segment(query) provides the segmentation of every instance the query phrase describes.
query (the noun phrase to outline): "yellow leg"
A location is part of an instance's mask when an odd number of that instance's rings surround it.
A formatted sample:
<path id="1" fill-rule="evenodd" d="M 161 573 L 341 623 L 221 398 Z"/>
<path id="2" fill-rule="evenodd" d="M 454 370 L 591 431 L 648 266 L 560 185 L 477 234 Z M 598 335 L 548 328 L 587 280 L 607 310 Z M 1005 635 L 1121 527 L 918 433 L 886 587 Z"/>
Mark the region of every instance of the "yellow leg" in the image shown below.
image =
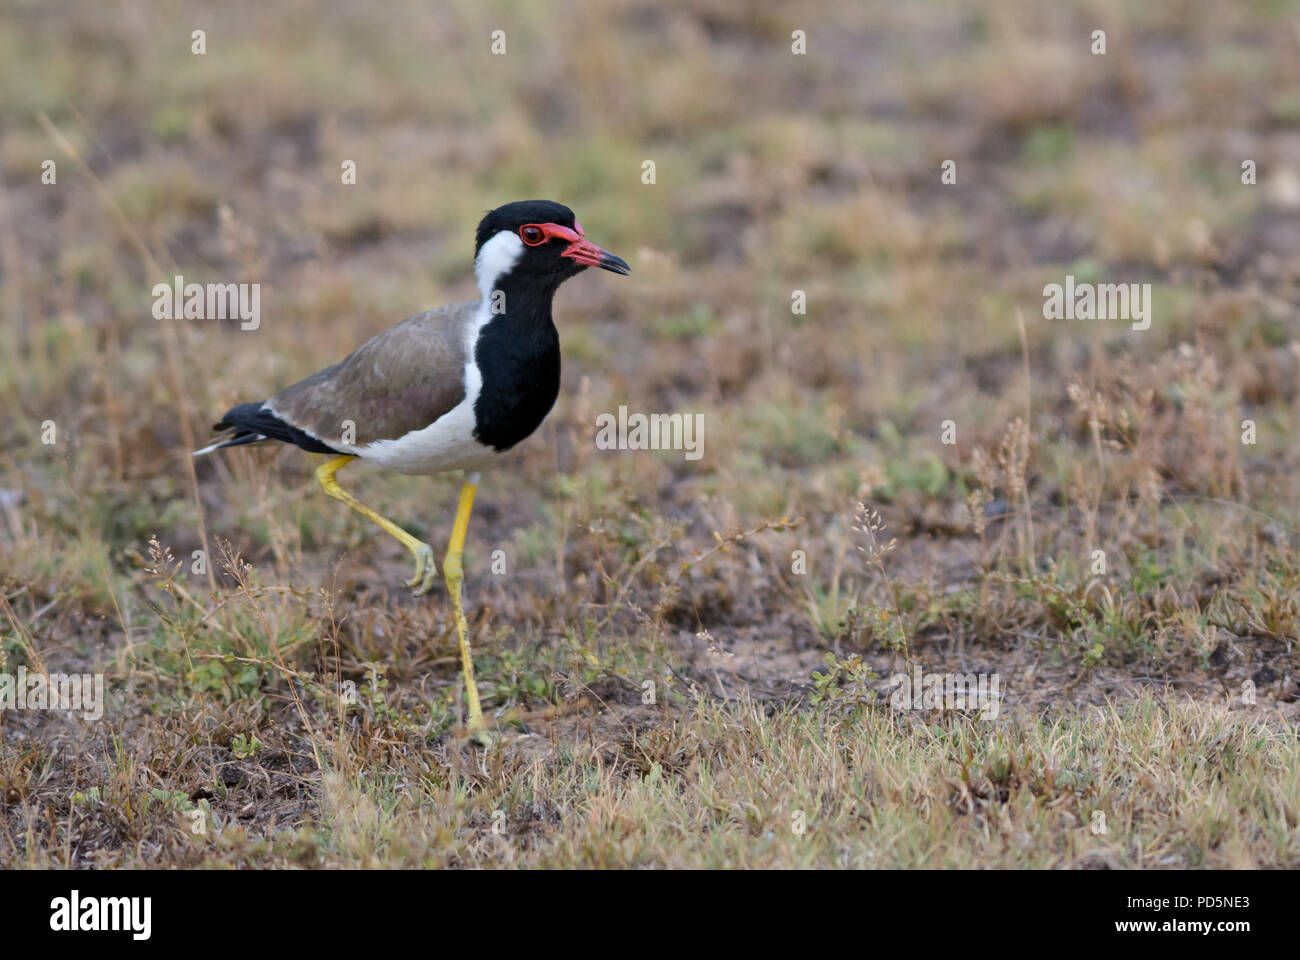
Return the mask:
<path id="1" fill-rule="evenodd" d="M 444 576 L 452 602 L 461 653 L 469 713 L 468 727 L 471 732 L 481 731 L 484 726 L 479 696 L 475 682 L 472 658 L 467 634 L 468 628 L 463 606 L 461 591 L 463 576 L 461 556 L 476 488 L 477 474 L 469 476 L 462 488 L 458 509 L 448 549 L 444 559 Z"/>
<path id="2" fill-rule="evenodd" d="M 417 596 L 426 593 L 433 585 L 437 573 L 432 548 L 358 500 L 340 487 L 335 478 L 336 472 L 356 457 L 342 455 L 320 465 L 315 472 L 316 477 L 325 493 L 342 502 L 374 522 L 404 545 L 415 557 L 416 568 L 414 577 L 406 583 L 414 588 Z"/>

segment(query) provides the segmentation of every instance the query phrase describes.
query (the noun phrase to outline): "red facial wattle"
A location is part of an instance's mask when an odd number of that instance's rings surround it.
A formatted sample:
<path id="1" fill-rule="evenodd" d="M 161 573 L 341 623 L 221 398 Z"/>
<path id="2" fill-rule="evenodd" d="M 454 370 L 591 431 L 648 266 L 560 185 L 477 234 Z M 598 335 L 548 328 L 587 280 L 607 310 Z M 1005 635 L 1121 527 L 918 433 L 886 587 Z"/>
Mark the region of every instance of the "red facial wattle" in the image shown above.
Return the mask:
<path id="1" fill-rule="evenodd" d="M 584 266 L 594 266 L 622 275 L 630 274 L 630 266 L 623 260 L 586 239 L 579 224 L 575 221 L 573 229 L 557 223 L 528 224 L 521 227 L 519 233 L 524 243 L 529 246 L 538 246 L 556 239 L 565 241 L 569 244 L 561 253 L 561 257 L 567 257 Z M 534 230 L 542 232 L 540 239 L 530 240 L 528 236 L 536 236 Z"/>

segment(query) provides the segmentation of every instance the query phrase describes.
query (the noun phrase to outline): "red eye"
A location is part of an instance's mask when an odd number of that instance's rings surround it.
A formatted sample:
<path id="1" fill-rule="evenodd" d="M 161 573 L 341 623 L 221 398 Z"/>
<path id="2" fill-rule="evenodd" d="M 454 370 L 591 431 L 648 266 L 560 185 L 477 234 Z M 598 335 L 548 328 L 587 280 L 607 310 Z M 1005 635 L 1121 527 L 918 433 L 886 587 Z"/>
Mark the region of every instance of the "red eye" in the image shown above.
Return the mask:
<path id="1" fill-rule="evenodd" d="M 525 244 L 532 246 L 538 245 L 545 241 L 546 237 L 544 231 L 539 227 L 535 225 L 525 225 L 520 228 L 520 235 Z"/>

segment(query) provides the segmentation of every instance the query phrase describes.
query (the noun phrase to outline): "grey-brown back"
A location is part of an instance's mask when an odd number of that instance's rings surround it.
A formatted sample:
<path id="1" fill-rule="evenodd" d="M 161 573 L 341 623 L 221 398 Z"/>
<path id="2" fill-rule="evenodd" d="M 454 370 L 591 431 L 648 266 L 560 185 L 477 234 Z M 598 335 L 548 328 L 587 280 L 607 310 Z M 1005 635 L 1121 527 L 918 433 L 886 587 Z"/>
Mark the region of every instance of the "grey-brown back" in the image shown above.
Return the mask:
<path id="1" fill-rule="evenodd" d="M 476 326 L 479 303 L 462 301 L 410 317 L 370 340 L 340 362 L 279 391 L 267 404 L 282 419 L 332 445 L 343 444 L 348 423 L 352 424 L 351 446 L 361 446 L 382 439 L 394 439 L 432 424 L 465 400 L 464 370 L 471 344 L 466 343 L 471 330 Z"/>

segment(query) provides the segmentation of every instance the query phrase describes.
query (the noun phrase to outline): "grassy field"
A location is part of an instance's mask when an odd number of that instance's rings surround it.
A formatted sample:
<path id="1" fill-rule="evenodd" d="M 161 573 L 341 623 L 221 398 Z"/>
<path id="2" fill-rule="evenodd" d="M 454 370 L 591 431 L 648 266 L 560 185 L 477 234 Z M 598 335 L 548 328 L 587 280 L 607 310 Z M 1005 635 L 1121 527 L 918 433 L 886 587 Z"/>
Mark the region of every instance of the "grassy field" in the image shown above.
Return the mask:
<path id="1" fill-rule="evenodd" d="M 103 717 L 0 709 L 0 867 L 1300 867 L 1300 4 L 1293 2 L 723 2 L 238 3 L 8 3 L 0 15 L 0 673 L 102 673 Z M 466 553 L 466 595 L 480 686 L 499 736 L 486 748 L 465 739 L 455 632 L 444 590 L 412 599 L 407 552 L 314 486 L 315 456 L 278 446 L 190 458 L 219 414 L 324 367 L 403 317 L 474 294 L 472 228 L 487 207 L 535 196 L 569 204 L 593 239 L 633 264 L 626 280 L 591 271 L 561 288 L 555 310 L 564 350 L 563 392 L 548 421 L 481 484 Z M 442 551 L 454 512 L 459 479 L 401 477 L 358 464 L 343 475 L 352 491 Z M 190 282 L 260 282 L 262 323 L 153 319 L 151 288 L 178 273 Z M 619 409 L 704 416 L 704 456 L 597 449 L 596 419 Z M 1045 319 L 1044 286 L 1075 282 L 1151 284 L 1149 329 L 1122 319 Z M 1002 699 L 981 709 L 898 709 L 896 674 L 996 676 Z"/>

